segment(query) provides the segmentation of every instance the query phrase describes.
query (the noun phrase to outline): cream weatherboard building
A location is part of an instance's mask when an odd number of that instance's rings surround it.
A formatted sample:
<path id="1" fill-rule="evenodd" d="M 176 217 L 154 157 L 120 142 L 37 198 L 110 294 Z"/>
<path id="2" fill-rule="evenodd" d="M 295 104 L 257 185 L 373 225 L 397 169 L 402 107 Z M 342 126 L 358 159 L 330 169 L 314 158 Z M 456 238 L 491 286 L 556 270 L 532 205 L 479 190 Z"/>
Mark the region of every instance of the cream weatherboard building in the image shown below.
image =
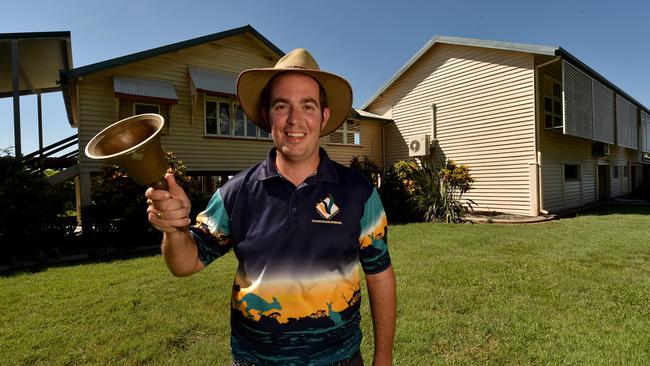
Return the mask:
<path id="1" fill-rule="evenodd" d="M 533 216 L 558 212 L 628 193 L 641 185 L 650 183 L 650 110 L 562 48 L 438 36 L 433 38 L 422 48 L 383 86 L 360 109 L 393 120 L 385 132 L 385 165 L 415 156 L 425 159 L 448 158 L 467 165 L 475 179 L 474 187 L 467 196 L 478 204 L 478 209 Z"/>
<path id="2" fill-rule="evenodd" d="M 366 156 L 382 167 L 416 156 L 423 159 L 450 158 L 469 167 L 476 182 L 467 197 L 475 201 L 480 209 L 533 216 L 559 212 L 630 192 L 643 184 L 650 185 L 650 110 L 562 48 L 449 37 L 434 37 L 358 110 L 352 110 L 349 120 L 336 132 L 321 139 L 321 144 L 335 161 L 348 165 L 353 156 Z M 272 145 L 269 135 L 247 120 L 237 102 L 235 91 L 236 76 L 244 69 L 273 66 L 285 53 L 250 26 L 245 26 L 61 72 L 61 83 L 70 123 L 78 129 L 80 153 L 94 135 L 112 123 L 135 114 L 153 112 L 163 115 L 168 123 L 161 140 L 165 150 L 173 152 L 186 163 L 188 173 L 206 181 L 234 174 L 261 160 Z M 79 153 L 77 168 L 78 206 L 85 206 L 91 203 L 90 176 L 101 169 L 101 164 Z"/>
<path id="3" fill-rule="evenodd" d="M 243 69 L 273 66 L 285 53 L 250 26 L 238 28 L 165 46 L 61 72 L 61 78 L 69 121 L 79 132 L 79 152 L 83 151 L 93 136 L 112 123 L 135 114 L 146 113 L 159 113 L 166 119 L 166 127 L 163 131 L 162 144 L 165 150 L 173 152 L 186 164 L 187 172 L 204 180 L 231 175 L 263 159 L 272 144 L 270 136 L 247 119 L 236 100 L 236 78 Z M 321 139 L 321 144 L 335 161 L 348 165 L 353 156 L 368 156 L 379 165 L 383 164 L 382 128 L 390 120 L 365 112 L 358 112 L 353 110 L 348 121 L 339 130 Z M 90 159 L 80 152 L 77 182 L 78 190 L 78 205 L 85 206 L 91 203 L 90 176 L 101 169 L 102 163 Z"/>

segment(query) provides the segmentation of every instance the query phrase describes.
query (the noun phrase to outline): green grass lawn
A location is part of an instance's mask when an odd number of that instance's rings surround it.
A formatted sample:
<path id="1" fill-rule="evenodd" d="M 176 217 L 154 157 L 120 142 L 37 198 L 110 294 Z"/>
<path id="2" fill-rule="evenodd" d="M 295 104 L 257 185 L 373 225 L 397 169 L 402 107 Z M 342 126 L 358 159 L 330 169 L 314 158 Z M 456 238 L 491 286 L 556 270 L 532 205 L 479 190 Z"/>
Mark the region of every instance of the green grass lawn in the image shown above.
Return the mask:
<path id="1" fill-rule="evenodd" d="M 650 358 L 650 207 L 627 207 L 607 209 L 574 218 L 528 225 L 416 224 L 391 226 L 389 240 L 398 283 L 399 308 L 395 355 L 396 365 L 477 364 L 604 364 L 648 364 Z M 160 256 L 47 269 L 41 272 L 0 277 L 0 364 L 75 365 L 81 364 L 116 365 L 160 364 L 177 365 L 227 364 L 229 359 L 229 295 L 236 262 L 230 253 L 198 275 L 182 279 L 174 278 L 168 273 Z M 366 297 L 364 301 L 364 338 L 362 349 L 366 362 L 372 359 L 372 334 Z"/>

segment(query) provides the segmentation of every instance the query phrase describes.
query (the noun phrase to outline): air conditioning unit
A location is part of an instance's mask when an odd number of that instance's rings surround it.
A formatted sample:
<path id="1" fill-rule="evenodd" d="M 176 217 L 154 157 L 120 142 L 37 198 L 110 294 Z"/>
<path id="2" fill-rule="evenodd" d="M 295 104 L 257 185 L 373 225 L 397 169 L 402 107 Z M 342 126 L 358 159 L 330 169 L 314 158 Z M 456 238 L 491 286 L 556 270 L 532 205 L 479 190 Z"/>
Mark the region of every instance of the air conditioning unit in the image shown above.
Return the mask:
<path id="1" fill-rule="evenodd" d="M 412 138 L 409 144 L 409 157 L 413 157 L 426 156 L 430 155 L 430 139 L 429 135 L 424 134 L 420 135 L 417 135 Z"/>
<path id="2" fill-rule="evenodd" d="M 646 152 L 645 151 L 642 155 L 642 160 L 645 161 L 650 162 L 650 153 Z"/>
<path id="3" fill-rule="evenodd" d="M 610 154 L 609 144 L 600 142 L 595 142 L 592 146 L 592 151 L 593 155 L 600 156 L 609 156 Z"/>

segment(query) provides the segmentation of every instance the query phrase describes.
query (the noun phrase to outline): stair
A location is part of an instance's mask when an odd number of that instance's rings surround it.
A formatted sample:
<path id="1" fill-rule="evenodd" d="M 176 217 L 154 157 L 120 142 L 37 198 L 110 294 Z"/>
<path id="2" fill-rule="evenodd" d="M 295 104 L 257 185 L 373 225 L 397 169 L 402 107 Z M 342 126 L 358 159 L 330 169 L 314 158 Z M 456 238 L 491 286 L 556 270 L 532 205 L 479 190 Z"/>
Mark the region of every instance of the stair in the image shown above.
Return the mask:
<path id="1" fill-rule="evenodd" d="M 64 182 L 75 177 L 79 175 L 79 166 L 80 165 L 76 164 L 56 174 L 46 178 L 46 180 L 50 185 L 54 186 Z"/>

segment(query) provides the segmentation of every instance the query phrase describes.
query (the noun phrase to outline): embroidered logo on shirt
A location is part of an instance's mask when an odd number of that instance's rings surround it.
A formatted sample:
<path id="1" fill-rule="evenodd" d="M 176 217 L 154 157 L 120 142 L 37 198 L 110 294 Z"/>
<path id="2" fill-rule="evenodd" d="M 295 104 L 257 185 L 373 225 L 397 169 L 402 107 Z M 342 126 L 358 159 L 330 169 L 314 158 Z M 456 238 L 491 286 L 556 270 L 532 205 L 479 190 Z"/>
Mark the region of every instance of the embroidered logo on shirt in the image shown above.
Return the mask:
<path id="1" fill-rule="evenodd" d="M 315 207 L 317 211 L 324 220 L 312 220 L 312 222 L 317 223 L 325 223 L 342 224 L 338 221 L 331 221 L 331 218 L 340 212 L 339 208 L 334 202 L 334 197 L 330 193 L 328 196 L 317 203 Z"/>

